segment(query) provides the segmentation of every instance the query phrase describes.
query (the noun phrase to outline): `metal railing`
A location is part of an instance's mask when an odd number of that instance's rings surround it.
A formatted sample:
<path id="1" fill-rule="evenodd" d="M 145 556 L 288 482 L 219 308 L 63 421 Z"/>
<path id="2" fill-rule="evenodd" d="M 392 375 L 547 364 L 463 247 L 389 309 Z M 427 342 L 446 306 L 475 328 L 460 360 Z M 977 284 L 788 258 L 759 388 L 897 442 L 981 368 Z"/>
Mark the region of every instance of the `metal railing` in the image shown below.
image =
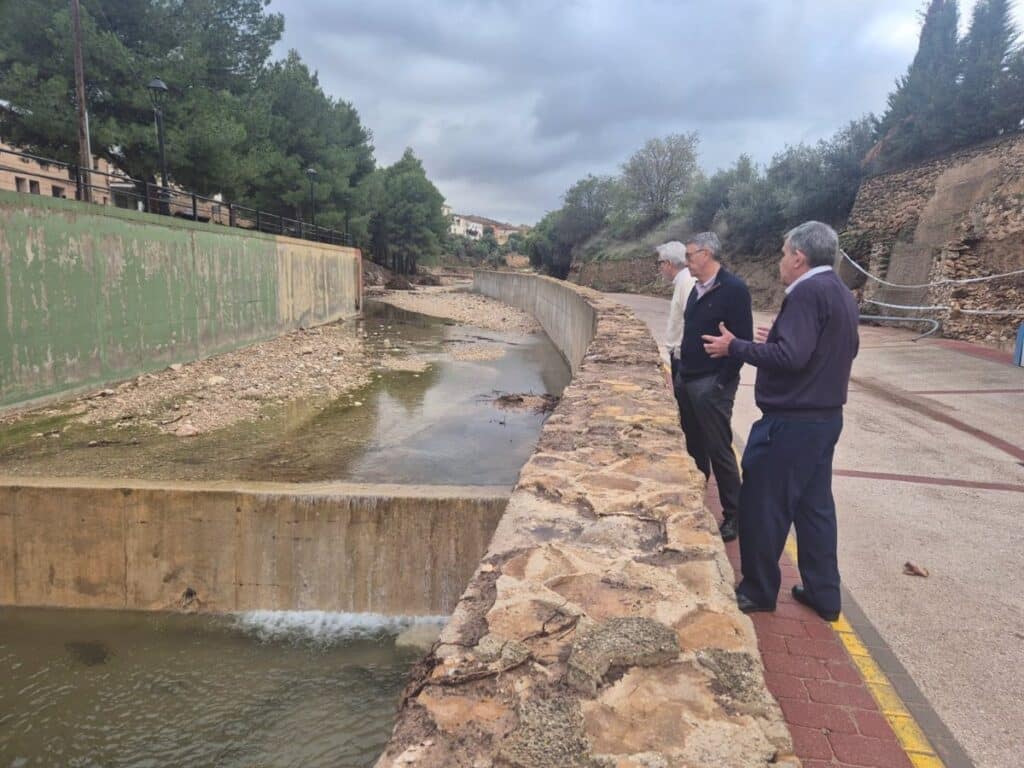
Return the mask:
<path id="1" fill-rule="evenodd" d="M 335 245 L 354 246 L 354 240 L 350 233 L 316 225 L 312 223 L 185 190 L 131 178 L 127 174 L 93 169 L 86 171 L 72 164 L 0 147 L 0 173 L 6 172 L 14 176 L 14 191 L 70 199 L 155 214 L 292 237 Z"/>

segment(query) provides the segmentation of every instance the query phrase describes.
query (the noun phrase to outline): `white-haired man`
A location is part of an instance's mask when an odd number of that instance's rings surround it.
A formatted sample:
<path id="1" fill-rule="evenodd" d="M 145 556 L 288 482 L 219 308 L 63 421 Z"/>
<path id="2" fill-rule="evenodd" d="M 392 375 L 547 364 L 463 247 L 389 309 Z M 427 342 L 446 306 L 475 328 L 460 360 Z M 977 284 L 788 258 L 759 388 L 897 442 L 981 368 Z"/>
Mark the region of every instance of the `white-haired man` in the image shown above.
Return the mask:
<path id="1" fill-rule="evenodd" d="M 837 621 L 841 610 L 840 577 L 837 561 L 837 519 L 831 487 L 833 452 L 841 432 L 852 363 L 858 351 L 858 307 L 853 296 L 832 268 L 839 248 L 835 230 L 822 222 L 810 221 L 793 228 L 786 236 L 778 269 L 787 294 L 768 335 L 753 342 L 734 337 L 727 325 L 720 326 L 720 335 L 704 335 L 705 347 L 710 357 L 734 359 L 758 367 L 754 398 L 764 416 L 752 426 L 742 461 L 744 475 L 739 507 L 742 580 L 736 591 L 738 607 L 745 612 L 774 611 L 781 580 L 779 561 L 791 525 L 795 526 L 798 548 L 798 565 L 803 584 L 792 587 L 793 598 L 813 608 L 824 620 Z"/>
<path id="2" fill-rule="evenodd" d="M 672 374 L 674 379 L 679 360 L 684 324 L 684 314 L 688 298 L 696 282 L 687 266 L 685 245 L 678 241 L 671 241 L 655 247 L 661 277 L 674 286 L 666 327 L 665 348 L 671 367 Z"/>

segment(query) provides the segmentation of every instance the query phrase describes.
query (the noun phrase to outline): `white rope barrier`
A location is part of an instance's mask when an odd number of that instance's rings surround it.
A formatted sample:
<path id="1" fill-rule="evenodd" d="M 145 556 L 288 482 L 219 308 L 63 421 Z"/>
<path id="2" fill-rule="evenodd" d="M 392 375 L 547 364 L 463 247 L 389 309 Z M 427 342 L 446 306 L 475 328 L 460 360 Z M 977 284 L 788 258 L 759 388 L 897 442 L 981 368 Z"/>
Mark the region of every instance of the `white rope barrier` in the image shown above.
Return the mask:
<path id="1" fill-rule="evenodd" d="M 944 285 L 962 285 L 983 282 L 1015 276 L 1024 275 L 1024 269 L 993 275 L 972 278 L 954 279 L 946 279 L 924 284 L 899 284 L 888 281 L 870 273 L 858 264 L 844 251 L 840 248 L 840 253 L 853 267 L 867 277 L 881 284 L 889 287 L 907 289 L 917 289 L 933 287 Z"/>
<path id="2" fill-rule="evenodd" d="M 870 299 L 863 299 L 863 302 L 891 309 L 911 311 L 942 311 L 951 312 L 955 311 L 962 314 L 979 315 L 1008 316 L 1024 316 L 1024 310 L 996 310 L 962 309 L 943 305 L 925 306 L 917 306 L 893 304 Z"/>
<path id="3" fill-rule="evenodd" d="M 869 299 L 862 299 L 863 302 L 887 308 L 911 311 L 950 311 L 951 307 L 947 306 L 919 306 L 892 304 Z"/>

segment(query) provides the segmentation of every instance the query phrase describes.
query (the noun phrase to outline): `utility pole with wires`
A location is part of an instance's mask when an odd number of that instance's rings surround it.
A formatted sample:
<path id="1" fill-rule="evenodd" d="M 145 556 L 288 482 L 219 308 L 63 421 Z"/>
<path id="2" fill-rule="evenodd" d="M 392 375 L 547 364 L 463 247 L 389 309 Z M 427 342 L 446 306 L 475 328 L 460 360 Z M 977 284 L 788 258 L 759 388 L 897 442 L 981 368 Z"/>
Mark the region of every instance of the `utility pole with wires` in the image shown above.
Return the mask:
<path id="1" fill-rule="evenodd" d="M 74 48 L 74 59 L 79 140 L 79 195 L 80 199 L 87 202 L 91 201 L 91 195 L 90 172 L 92 168 L 92 156 L 90 142 L 88 116 L 85 91 L 81 25 L 79 0 L 71 0 L 71 11 L 73 26 Z"/>

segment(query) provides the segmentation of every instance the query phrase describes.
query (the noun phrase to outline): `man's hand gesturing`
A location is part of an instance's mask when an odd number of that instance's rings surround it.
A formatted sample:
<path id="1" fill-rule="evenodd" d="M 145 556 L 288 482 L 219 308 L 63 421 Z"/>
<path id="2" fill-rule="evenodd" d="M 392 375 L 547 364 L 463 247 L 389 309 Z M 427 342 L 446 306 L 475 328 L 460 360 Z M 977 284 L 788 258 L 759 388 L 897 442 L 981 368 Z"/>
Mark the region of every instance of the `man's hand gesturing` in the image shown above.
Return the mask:
<path id="1" fill-rule="evenodd" d="M 728 329 L 724 323 L 719 323 L 720 336 L 704 335 L 702 336 L 705 352 L 712 358 L 718 358 L 727 357 L 729 353 L 729 344 L 735 337 Z"/>

